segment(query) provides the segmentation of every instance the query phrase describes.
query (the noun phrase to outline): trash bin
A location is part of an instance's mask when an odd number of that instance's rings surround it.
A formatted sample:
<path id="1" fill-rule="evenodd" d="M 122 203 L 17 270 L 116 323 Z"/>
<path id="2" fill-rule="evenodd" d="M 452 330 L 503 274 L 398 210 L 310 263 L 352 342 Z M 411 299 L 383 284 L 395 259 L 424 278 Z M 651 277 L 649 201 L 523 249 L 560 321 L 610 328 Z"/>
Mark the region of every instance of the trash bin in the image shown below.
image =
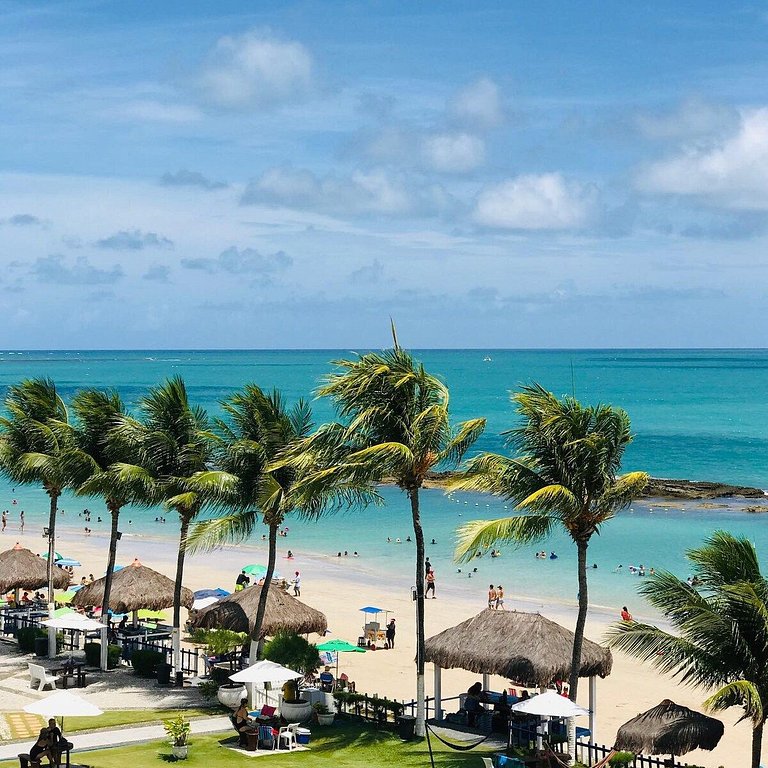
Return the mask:
<path id="1" fill-rule="evenodd" d="M 35 655 L 38 657 L 48 657 L 48 636 L 43 637 L 35 637 L 34 641 L 34 645 Z"/>
<path id="2" fill-rule="evenodd" d="M 414 738 L 415 730 L 416 717 L 409 715 L 401 715 L 398 719 L 398 734 L 402 741 L 409 741 Z"/>
<path id="3" fill-rule="evenodd" d="M 170 685 L 170 681 L 172 669 L 172 665 L 165 663 L 160 663 L 157 667 L 157 681 L 159 685 Z"/>

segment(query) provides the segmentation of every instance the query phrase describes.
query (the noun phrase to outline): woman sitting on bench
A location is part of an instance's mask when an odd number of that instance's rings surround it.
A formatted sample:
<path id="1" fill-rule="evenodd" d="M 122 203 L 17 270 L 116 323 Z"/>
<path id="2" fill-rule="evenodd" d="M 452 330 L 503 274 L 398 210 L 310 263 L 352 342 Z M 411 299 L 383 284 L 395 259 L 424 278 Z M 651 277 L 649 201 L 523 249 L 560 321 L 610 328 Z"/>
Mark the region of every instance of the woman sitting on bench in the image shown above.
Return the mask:
<path id="1" fill-rule="evenodd" d="M 43 757 L 47 757 L 49 761 L 50 765 L 59 765 L 64 742 L 61 731 L 58 727 L 54 718 L 49 719 L 47 727 L 41 729 L 37 740 L 30 750 L 30 762 L 40 763 Z"/>

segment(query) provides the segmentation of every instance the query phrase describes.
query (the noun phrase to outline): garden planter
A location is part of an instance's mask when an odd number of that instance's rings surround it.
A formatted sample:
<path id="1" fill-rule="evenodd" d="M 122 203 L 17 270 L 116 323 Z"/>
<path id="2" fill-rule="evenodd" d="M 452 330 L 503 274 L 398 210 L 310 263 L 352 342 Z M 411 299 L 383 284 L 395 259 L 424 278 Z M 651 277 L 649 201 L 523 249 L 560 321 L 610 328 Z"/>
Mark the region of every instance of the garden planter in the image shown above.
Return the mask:
<path id="1" fill-rule="evenodd" d="M 334 713 L 330 713 L 322 714 L 319 713 L 316 715 L 319 726 L 328 726 L 332 725 L 335 717 Z"/>
<path id="2" fill-rule="evenodd" d="M 312 708 L 310 702 L 306 700 L 299 699 L 294 701 L 287 701 L 283 700 L 280 704 L 280 715 L 288 722 L 303 722 L 309 719 L 312 713 Z"/>
<path id="3" fill-rule="evenodd" d="M 222 705 L 233 710 L 237 709 L 242 699 L 247 697 L 247 692 L 244 685 L 236 683 L 228 683 L 219 686 L 217 693 L 217 699 Z"/>
<path id="4" fill-rule="evenodd" d="M 174 758 L 178 760 L 182 760 L 187 759 L 188 755 L 188 745 L 180 746 L 172 745 L 172 754 Z"/>

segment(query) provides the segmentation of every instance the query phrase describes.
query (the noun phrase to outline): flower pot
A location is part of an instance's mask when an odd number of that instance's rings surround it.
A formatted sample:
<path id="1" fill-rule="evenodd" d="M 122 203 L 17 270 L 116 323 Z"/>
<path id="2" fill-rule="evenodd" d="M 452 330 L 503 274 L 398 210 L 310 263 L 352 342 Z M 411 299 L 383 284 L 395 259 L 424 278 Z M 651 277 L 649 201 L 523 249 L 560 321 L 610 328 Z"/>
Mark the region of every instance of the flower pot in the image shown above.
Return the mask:
<path id="1" fill-rule="evenodd" d="M 239 683 L 228 683 L 220 686 L 217 691 L 217 699 L 222 705 L 233 710 L 237 709 L 242 699 L 247 697 L 247 692 L 245 686 Z"/>
<path id="2" fill-rule="evenodd" d="M 187 759 L 188 753 L 188 745 L 179 746 L 175 745 L 172 745 L 172 754 L 174 758 L 178 760 L 182 760 Z"/>
<path id="3" fill-rule="evenodd" d="M 288 722 L 303 722 L 311 717 L 312 711 L 311 703 L 307 700 L 299 699 L 294 701 L 287 701 L 283 700 L 280 704 L 280 715 Z"/>
<path id="4" fill-rule="evenodd" d="M 323 726 L 328 726 L 332 725 L 335 717 L 334 713 L 326 713 L 322 714 L 317 712 L 317 717 L 318 725 Z"/>

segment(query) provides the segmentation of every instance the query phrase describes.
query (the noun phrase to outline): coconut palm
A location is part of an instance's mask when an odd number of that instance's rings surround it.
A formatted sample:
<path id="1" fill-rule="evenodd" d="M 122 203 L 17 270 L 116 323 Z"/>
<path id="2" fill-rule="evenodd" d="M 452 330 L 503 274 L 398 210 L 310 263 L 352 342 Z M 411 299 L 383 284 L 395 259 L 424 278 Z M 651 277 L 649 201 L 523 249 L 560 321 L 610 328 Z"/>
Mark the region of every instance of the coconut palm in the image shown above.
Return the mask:
<path id="1" fill-rule="evenodd" d="M 749 540 L 719 531 L 707 539 L 702 547 L 686 552 L 696 577 L 695 587 L 667 572 L 659 572 L 645 579 L 638 590 L 652 606 L 664 615 L 673 629 L 669 632 L 647 623 L 621 622 L 608 631 L 608 643 L 697 688 L 716 689 L 703 704 L 709 711 L 722 711 L 733 706 L 743 707 L 743 718 L 752 721 L 752 768 L 760 767 L 763 730 L 768 713 L 768 582 L 761 573 L 755 548 Z"/>
<path id="2" fill-rule="evenodd" d="M 317 393 L 332 399 L 342 422 L 324 425 L 308 440 L 300 457 L 309 457 L 323 467 L 318 471 L 309 471 L 302 484 L 303 492 L 312 497 L 321 497 L 335 492 L 356 493 L 365 488 L 371 496 L 375 494 L 374 484 L 391 479 L 407 494 L 410 504 L 416 551 L 415 575 L 417 614 L 417 735 L 424 735 L 425 723 L 424 696 L 424 539 L 421 516 L 420 493 L 428 473 L 438 466 L 445 467 L 458 463 L 484 429 L 485 419 L 470 420 L 452 430 L 449 419 L 449 393 L 444 384 L 429 373 L 398 345 L 395 337 L 395 347 L 381 353 L 370 353 L 353 360 L 342 360 L 334 363 L 343 370 L 329 376 Z"/>
<path id="3" fill-rule="evenodd" d="M 183 577 L 187 538 L 190 525 L 207 502 L 233 486 L 237 480 L 226 473 L 210 469 L 216 439 L 204 408 L 190 404 L 184 382 L 180 377 L 175 377 L 153 388 L 138 403 L 139 418 L 120 416 L 112 433 L 112 439 L 133 458 L 131 463 L 119 462 L 112 465 L 110 472 L 137 487 L 144 487 L 143 502 L 147 504 L 162 503 L 177 513 L 180 523 L 179 549 L 176 568 L 173 617 L 173 640 L 174 662 L 177 678 L 181 680 L 180 619 Z"/>
<path id="4" fill-rule="evenodd" d="M 71 453 L 74 447 L 67 408 L 51 379 L 30 379 L 10 387 L 5 398 L 6 416 L 0 419 L 0 425 L 3 431 L 0 443 L 0 466 L 3 472 L 16 483 L 42 485 L 50 501 L 48 532 L 48 603 L 53 604 L 53 573 L 55 554 L 56 517 L 58 501 L 70 478 Z M 55 656 L 55 630 L 49 633 L 49 654 Z"/>
<path id="5" fill-rule="evenodd" d="M 287 515 L 294 510 L 296 503 L 294 487 L 298 474 L 296 467 L 289 462 L 275 463 L 289 454 L 297 443 L 307 437 L 312 427 L 311 408 L 301 399 L 292 408 L 287 407 L 279 391 L 267 393 L 252 383 L 221 403 L 227 418 L 216 421 L 221 443 L 217 456 L 217 465 L 237 479 L 236 485 L 228 490 L 218 501 L 218 507 L 224 512 L 215 517 L 198 522 L 190 533 L 189 542 L 194 547 L 212 548 L 227 542 L 240 542 L 250 537 L 260 521 L 268 527 L 268 562 L 257 610 L 252 637 L 256 640 L 260 635 L 276 558 L 278 531 Z"/>
<path id="6" fill-rule="evenodd" d="M 625 411 L 607 406 L 584 406 L 571 396 L 561 400 L 535 383 L 512 397 L 522 421 L 519 426 L 505 433 L 509 444 L 518 454 L 514 458 L 493 454 L 483 454 L 469 461 L 466 473 L 451 485 L 451 489 L 488 492 L 514 502 L 523 513 L 496 520 L 473 522 L 459 528 L 458 560 L 469 560 L 479 551 L 502 542 L 529 543 L 545 537 L 556 527 L 562 527 L 576 544 L 578 560 L 579 608 L 575 631 L 569 684 L 571 700 L 576 699 L 582 645 L 588 608 L 587 553 L 590 539 L 603 525 L 641 493 L 647 482 L 646 473 L 636 472 L 617 477 L 624 451 L 631 440 L 630 421 Z"/>

